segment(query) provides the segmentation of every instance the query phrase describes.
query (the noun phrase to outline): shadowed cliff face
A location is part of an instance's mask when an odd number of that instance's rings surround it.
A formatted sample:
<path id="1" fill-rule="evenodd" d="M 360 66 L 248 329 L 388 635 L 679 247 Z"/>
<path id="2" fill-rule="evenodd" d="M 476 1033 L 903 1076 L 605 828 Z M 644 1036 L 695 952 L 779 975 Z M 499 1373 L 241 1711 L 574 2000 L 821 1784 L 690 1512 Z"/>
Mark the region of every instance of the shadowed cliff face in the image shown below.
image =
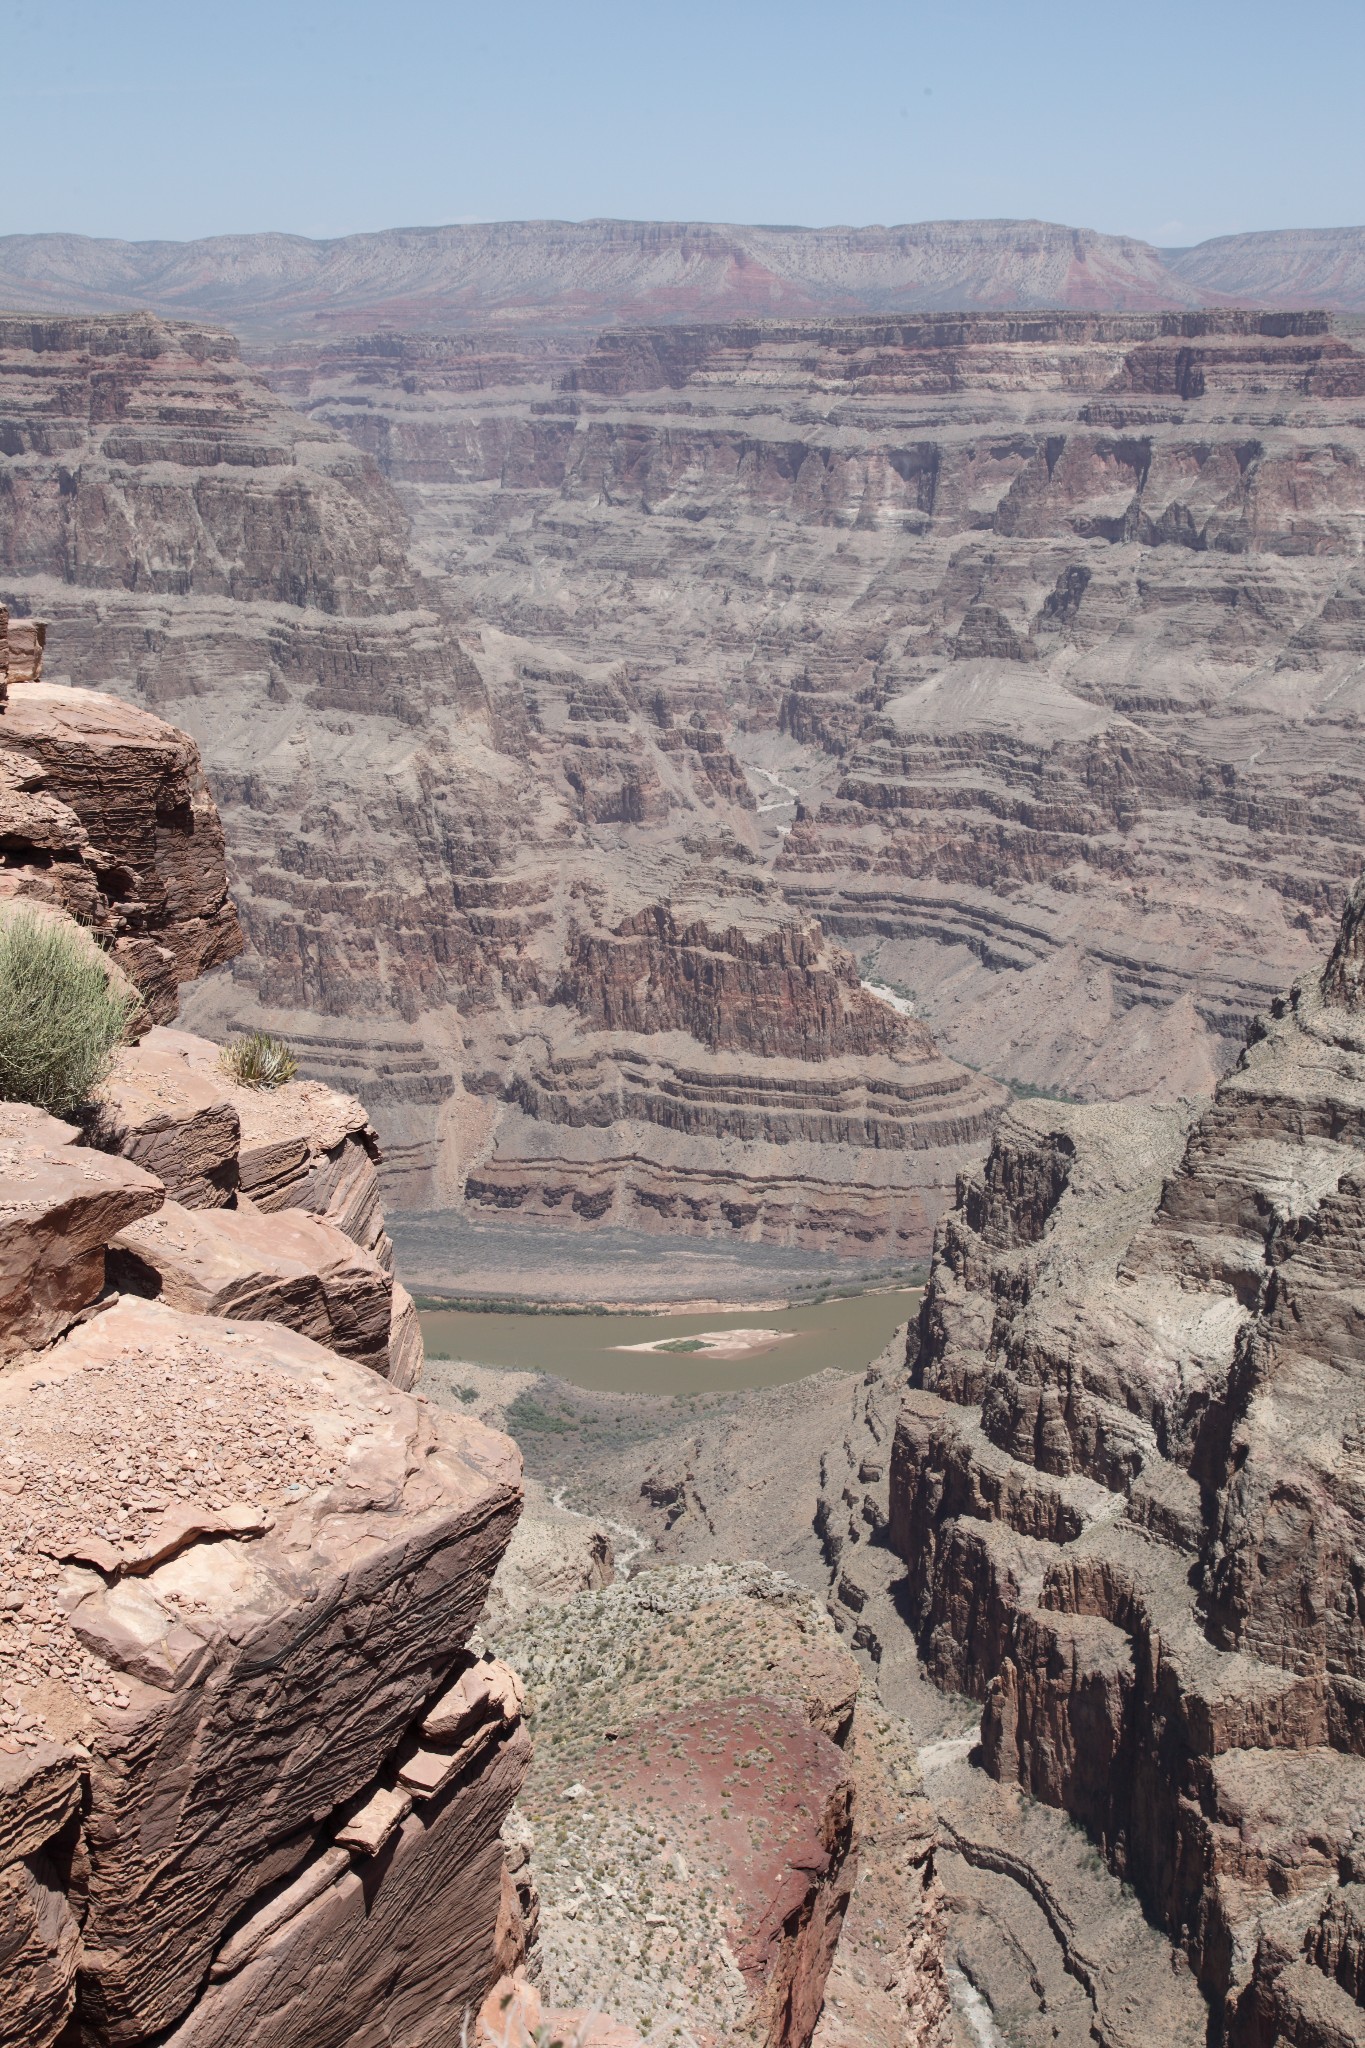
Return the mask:
<path id="1" fill-rule="evenodd" d="M 213 1030 L 262 1020 L 289 1033 L 312 1071 L 363 1090 L 379 1122 L 393 1198 L 428 1204 L 461 1200 L 580 1225 L 600 1221 L 918 1254 L 963 1162 L 984 1140 L 1002 1091 L 942 1059 L 925 1029 L 860 987 L 852 959 L 773 889 L 759 846 L 764 787 L 734 755 L 735 719 L 717 693 L 682 689 L 587 645 L 570 665 L 528 631 L 512 635 L 460 622 L 479 667 L 456 638 L 459 586 L 424 578 L 407 559 L 405 512 L 369 455 L 276 398 L 216 332 L 149 320 L 9 319 L 0 326 L 0 563 L 16 601 L 51 620 L 47 673 L 84 679 L 174 716 L 197 735 L 220 800 L 247 949 L 230 974 L 201 983 L 190 998 L 191 1021 Z M 471 382 L 470 351 L 434 352 L 457 389 Z M 546 579 L 528 557 L 520 579 L 532 611 Z M 690 921 L 667 907 L 688 892 L 701 907 Z M 402 357 L 359 349 L 387 377 Z"/>
<path id="2" fill-rule="evenodd" d="M 398 358 L 290 348 L 275 371 L 297 404 L 373 451 L 413 516 L 416 558 L 477 620 L 503 717 L 543 718 L 540 675 L 611 665 L 639 708 L 560 727 L 581 759 L 582 803 L 603 816 L 663 816 L 640 733 L 658 733 L 677 763 L 696 723 L 716 733 L 756 799 L 740 830 L 792 905 L 866 960 L 866 977 L 908 992 L 945 1049 L 1007 1078 L 1083 1096 L 1173 1096 L 1212 1088 L 1258 1008 L 1327 947 L 1357 862 L 1362 826 L 1365 600 L 1356 545 L 1365 502 L 1364 357 L 1322 314 L 970 314 L 642 328 L 602 336 L 555 388 L 528 351 L 514 376 L 486 341 L 459 355 L 437 341 L 387 342 Z M 471 388 L 470 356 L 489 367 L 483 389 Z"/>
<path id="3" fill-rule="evenodd" d="M 1321 2047 L 1360 2037 L 1365 1677 L 1361 1621 L 1360 1330 L 1365 1054 L 1351 964 L 1358 948 L 1360 892 L 1354 892 L 1327 972 L 1304 979 L 1261 1020 L 1244 1055 L 1187 1134 L 1173 1111 L 1031 1105 L 1005 1118 L 988 1162 L 942 1225 L 891 1463 L 889 1541 L 906 1564 L 902 1606 L 938 1683 L 982 1697 L 986 1768 L 1082 1821 L 1161 1924 L 1183 1941 L 1231 2041 Z"/>

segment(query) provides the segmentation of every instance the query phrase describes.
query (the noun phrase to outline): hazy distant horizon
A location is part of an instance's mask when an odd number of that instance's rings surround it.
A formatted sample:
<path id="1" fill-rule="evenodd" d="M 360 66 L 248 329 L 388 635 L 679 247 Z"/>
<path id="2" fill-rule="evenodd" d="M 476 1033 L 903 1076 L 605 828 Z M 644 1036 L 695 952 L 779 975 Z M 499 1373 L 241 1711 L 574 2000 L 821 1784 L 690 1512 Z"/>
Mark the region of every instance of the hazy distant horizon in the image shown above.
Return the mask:
<path id="1" fill-rule="evenodd" d="M 65 236 L 83 240 L 124 242 L 133 247 L 242 240 L 273 236 L 308 243 L 332 243 L 379 235 L 438 234 L 457 227 L 618 225 L 631 227 L 749 229 L 767 233 L 906 233 L 930 227 L 977 226 L 1030 226 L 1085 232 L 1146 243 L 1162 255 L 1178 255 L 1207 242 L 1263 233 L 1365 233 L 1365 220 L 1318 223 L 1292 222 L 1271 229 L 1256 224 L 1221 236 L 1200 237 L 1197 241 L 1158 243 L 1086 220 L 1045 220 L 1037 216 L 939 216 L 914 220 L 803 222 L 613 214 L 605 215 L 487 215 L 446 220 L 398 221 L 320 236 L 280 226 L 237 227 L 197 236 L 127 236 L 97 235 L 75 229 L 0 229 L 0 240 Z"/>
<path id="2" fill-rule="evenodd" d="M 826 226 L 960 220 L 1075 222 L 1172 250 L 1240 232 L 1332 227 L 1365 217 L 1365 161 L 1355 100 L 1365 60 L 1365 13 L 1356 0 L 1323 0 L 1308 34 L 1285 33 L 1282 11 L 1261 0 L 1156 1 L 1138 17 L 1057 0 L 1031 10 L 989 0 L 947 11 L 911 0 L 849 0 L 836 21 L 806 0 L 699 0 L 684 22 L 610 0 L 571 9 L 531 0 L 490 13 L 459 0 L 232 0 L 210 13 L 156 0 L 127 0 L 115 11 L 94 0 L 7 0 L 6 49 L 10 77 L 23 80 L 25 145 L 11 152 L 0 202 L 0 233 L 69 233 L 145 243 L 273 232 L 331 241 L 408 221 L 447 224 L 605 220 Z"/>

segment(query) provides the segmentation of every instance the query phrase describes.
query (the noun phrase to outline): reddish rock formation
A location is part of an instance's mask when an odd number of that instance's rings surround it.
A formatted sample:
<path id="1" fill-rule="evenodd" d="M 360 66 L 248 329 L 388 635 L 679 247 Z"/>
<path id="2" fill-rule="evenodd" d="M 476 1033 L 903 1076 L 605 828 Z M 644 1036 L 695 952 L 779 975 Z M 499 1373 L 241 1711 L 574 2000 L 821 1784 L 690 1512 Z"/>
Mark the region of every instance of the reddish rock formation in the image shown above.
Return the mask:
<path id="1" fill-rule="evenodd" d="M 712 2048 L 810 2048 L 855 1876 L 856 1802 L 877 1784 L 877 1771 L 847 1752 L 860 1675 L 822 1612 L 788 1580 L 750 1564 L 735 1570 L 652 1571 L 607 1589 L 536 1604 L 511 1620 L 506 1639 L 525 1669 L 537 1757 L 522 1804 L 536 1835 L 540 1906 L 539 1958 L 547 1996 L 568 2006 L 597 1996 L 657 2042 Z M 936 2042 L 935 2026 L 914 2034 L 915 2011 L 894 1995 L 887 2005 L 895 2041 Z M 918 1846 L 922 1869 L 932 1853 L 927 1840 Z"/>
<path id="2" fill-rule="evenodd" d="M 585 1769 L 585 1793 L 593 1802 L 640 1812 L 666 1832 L 684 1858 L 703 1870 L 730 1922 L 730 1946 L 752 2010 L 749 2026 L 765 2048 L 809 2048 L 851 1884 L 853 1869 L 843 1870 L 852 1839 L 853 1784 L 840 1752 L 793 1707 L 756 1697 L 644 1720 Z"/>
<path id="3" fill-rule="evenodd" d="M 83 1799 L 79 2015 L 83 2039 L 135 2041 L 177 2022 L 191 2038 L 255 2038 L 245 2026 L 289 2026 L 291 1969 L 307 1984 L 321 1925 L 339 1956 L 352 1940 L 359 1972 L 378 1928 L 346 1935 L 348 1853 L 328 1849 L 334 1813 L 398 1770 L 475 1617 L 518 1506 L 518 1460 L 506 1441 L 443 1419 L 306 1339 L 269 1324 L 234 1325 L 124 1300 L 0 1383 L 6 1415 L 5 1543 L 29 1583 L 24 1610 L 42 1641 L 20 1641 L 17 1698 L 60 1738 L 78 1737 Z M 430 1997 L 428 1974 L 444 1960 L 452 2015 L 489 1981 L 501 1851 L 496 1827 L 524 1768 L 524 1740 L 509 1728 L 481 1761 L 473 1795 L 447 1787 L 402 1846 L 374 1868 L 382 1914 L 415 1937 L 414 1916 L 427 1915 L 431 1949 L 381 1959 L 385 2001 Z M 268 1513 L 255 1538 L 192 1543 L 136 1577 L 100 1527 L 129 1526 L 112 1467 L 174 1452 L 186 1407 L 213 1418 L 211 1444 L 190 1486 L 253 1496 Z M 152 1845 L 150 1816 L 167 1804 L 167 1740 L 172 1727 L 193 1763 L 180 1766 L 171 1832 Z M 286 1917 L 272 1908 L 268 1965 L 238 1923 L 265 1910 L 286 1877 L 297 1887 Z M 65 1463 L 68 1490 L 56 1498 L 43 1487 L 47 1459 Z M 27 1714 L 6 1706 L 7 1740 L 29 1741 Z M 236 2007 L 236 2034 L 212 2031 L 223 2003 Z M 350 2038 L 344 2003 L 321 2038 Z M 156 1522 L 137 1485 L 133 1521 Z M 326 1720 L 318 1720 L 318 1677 L 326 1668 Z M 217 1953 L 213 1976 L 233 1988 L 199 1990 Z M 73 1532 L 92 1522 L 105 1551 Z"/>
<path id="4" fill-rule="evenodd" d="M 504 1214 L 704 1236 L 737 1234 L 765 1243 L 917 1253 L 948 1196 L 959 1158 L 983 1141 L 1004 1096 L 988 1082 L 941 1059 L 926 1030 L 860 986 L 850 958 L 759 890 L 707 899 L 680 892 L 669 905 L 653 904 L 614 923 L 573 931 L 555 1003 L 533 1017 L 539 1029 L 484 1076 L 466 1077 L 503 1097 L 486 1153 L 467 1174 L 466 1199 Z"/>
<path id="5" fill-rule="evenodd" d="M 457 2034 L 517 1948 L 502 1911 L 508 1880 L 500 1829 L 529 1762 L 518 1680 L 465 1649 L 521 1507 L 520 1458 L 508 1438 L 409 1394 L 422 1354 L 411 1300 L 393 1283 L 374 1185 L 373 1138 L 359 1105 L 315 1083 L 293 1084 L 271 1105 L 221 1074 L 213 1045 L 159 1027 L 120 1052 L 108 1099 L 80 1130 L 18 1103 L 0 1111 L 10 1193 L 0 1237 L 0 1812 L 0 2033 L 17 2048 L 50 2048 L 55 2042 L 345 2048 L 358 2022 L 413 2041 Z M 4 720 L 22 704 L 26 745 L 60 783 L 71 862 L 90 874 L 114 958 L 130 900 L 145 943 L 190 972 L 196 907 L 215 900 L 218 932 L 235 931 L 221 864 L 221 835 L 189 742 L 149 716 L 93 696 L 29 683 L 12 689 Z M 5 872 L 39 875 L 53 808 L 16 808 Z M 164 1164 L 191 1207 L 170 1200 L 148 1164 Z M 241 1193 L 248 1183 L 275 1205 L 269 1215 Z M 188 792 L 188 822 L 166 792 Z M 128 886 L 104 895 L 111 870 Z"/>
<path id="6" fill-rule="evenodd" d="M 1365 1047 L 1355 1014 L 1355 962 L 1365 890 L 1355 891 L 1330 966 L 1280 999 L 1187 1137 L 1176 1114 L 1034 1105 L 1006 1117 L 989 1160 L 942 1227 L 920 1325 L 915 1380 L 896 1431 L 890 1482 L 890 1540 L 908 1566 L 905 1594 L 927 1663 L 939 1682 L 986 1699 L 981 1739 L 988 1769 L 1079 1819 L 1189 1953 L 1231 2040 L 1325 2048 L 1364 2030 L 1355 1912 L 1365 1718 L 1357 1567 L 1365 1536 L 1355 1475 L 1360 1347 L 1353 1306 L 1359 1288 Z"/>
<path id="7" fill-rule="evenodd" d="M 241 933 L 227 892 L 222 832 L 193 742 L 163 721 L 99 693 L 16 679 L 11 663 L 10 686 L 0 709 L 0 788 L 4 788 L 0 883 L 3 894 L 53 904 L 93 927 L 139 990 L 151 1018 L 164 1023 L 177 1013 L 178 987 L 241 951 Z"/>
<path id="8" fill-rule="evenodd" d="M 652 904 L 607 933 L 578 933 L 572 942 L 559 993 L 595 1029 L 641 1035 L 661 1029 L 682 1030 L 712 1052 L 724 1051 L 822 1064 L 832 1059 L 893 1053 L 912 1043 L 924 1055 L 933 1051 L 929 1035 L 861 989 L 852 960 L 823 944 L 818 930 L 780 920 L 759 931 L 739 925 L 719 930 L 720 917 L 688 919 L 687 905 Z"/>

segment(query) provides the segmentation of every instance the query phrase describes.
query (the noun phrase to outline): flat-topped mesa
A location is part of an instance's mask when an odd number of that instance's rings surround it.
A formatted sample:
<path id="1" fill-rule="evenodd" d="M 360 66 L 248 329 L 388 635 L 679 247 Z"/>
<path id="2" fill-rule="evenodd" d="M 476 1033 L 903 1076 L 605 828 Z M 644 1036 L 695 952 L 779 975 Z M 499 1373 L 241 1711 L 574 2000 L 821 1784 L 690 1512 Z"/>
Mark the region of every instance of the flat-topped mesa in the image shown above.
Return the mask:
<path id="1" fill-rule="evenodd" d="M 1364 890 L 1354 890 L 1326 973 L 1303 980 L 1258 1025 L 1240 1061 L 1191 1129 L 1177 1112 L 1034 1104 L 1012 1110 L 940 1234 L 918 1334 L 913 1384 L 895 1433 L 889 1539 L 907 1565 L 906 1601 L 933 1676 L 985 1700 L 981 1739 L 988 1769 L 1069 1812 L 1091 1830 L 1161 1923 L 1184 1941 L 1230 2040 L 1327 2048 L 1365 2034 L 1365 1980 L 1354 1966 L 1365 1749 L 1365 1654 L 1359 1582 L 1365 1523 L 1357 1470 L 1365 1359 L 1356 1306 L 1365 1285 L 1365 1048 L 1356 971 Z"/>
<path id="2" fill-rule="evenodd" d="M 599 334 L 582 363 L 562 376 L 562 389 L 607 396 L 667 387 L 677 389 L 716 374 L 733 377 L 768 366 L 812 371 L 833 383 L 868 390 L 941 390 L 991 367 L 992 354 L 1060 390 L 1094 388 L 1096 353 L 1135 350 L 1138 363 L 1162 363 L 1154 377 L 1129 369 L 1126 388 L 1169 391 L 1188 396 L 1200 370 L 1200 357 L 1235 344 L 1244 360 L 1292 365 L 1297 384 L 1326 365 L 1351 364 L 1352 389 L 1359 389 L 1359 359 L 1348 343 L 1331 333 L 1331 316 L 1321 311 L 1268 313 L 1237 310 L 1141 313 L 1018 311 L 859 316 L 825 321 L 775 319 L 634 327 Z"/>

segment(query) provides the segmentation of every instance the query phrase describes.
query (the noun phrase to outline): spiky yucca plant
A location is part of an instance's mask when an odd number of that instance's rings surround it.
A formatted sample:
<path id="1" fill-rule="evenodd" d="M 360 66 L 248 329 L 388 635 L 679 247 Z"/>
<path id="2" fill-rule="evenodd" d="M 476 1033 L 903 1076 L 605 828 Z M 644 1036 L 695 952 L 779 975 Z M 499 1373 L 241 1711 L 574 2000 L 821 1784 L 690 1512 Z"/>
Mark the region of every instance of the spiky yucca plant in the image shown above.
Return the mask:
<path id="1" fill-rule="evenodd" d="M 245 1086 L 269 1089 L 280 1087 L 297 1075 L 297 1058 L 287 1043 L 263 1031 L 256 1030 L 228 1042 L 221 1051 L 220 1065 L 232 1079 Z"/>

